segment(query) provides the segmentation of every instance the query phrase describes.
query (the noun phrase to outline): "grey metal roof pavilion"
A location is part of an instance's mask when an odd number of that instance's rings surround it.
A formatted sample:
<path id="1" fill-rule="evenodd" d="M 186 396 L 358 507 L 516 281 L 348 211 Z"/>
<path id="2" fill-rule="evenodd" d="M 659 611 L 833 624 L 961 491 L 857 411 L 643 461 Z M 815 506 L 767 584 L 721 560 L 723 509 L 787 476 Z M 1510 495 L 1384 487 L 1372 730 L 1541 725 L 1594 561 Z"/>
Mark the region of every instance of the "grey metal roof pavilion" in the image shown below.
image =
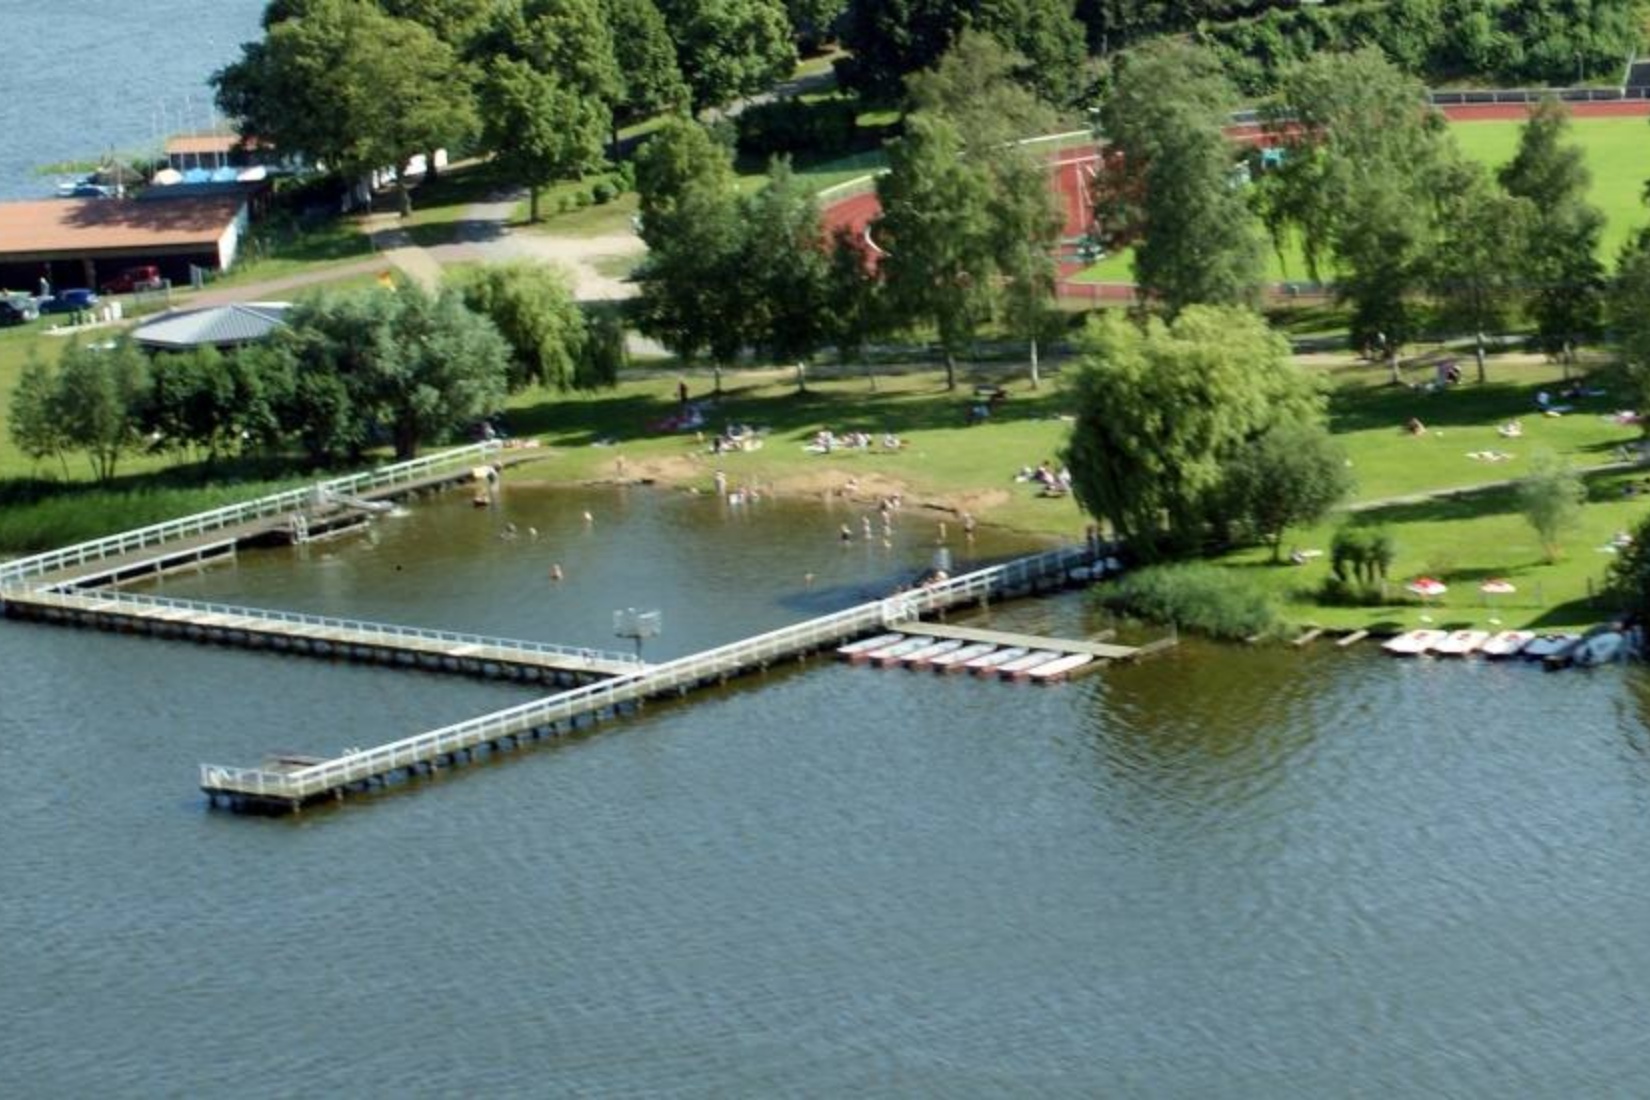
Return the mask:
<path id="1" fill-rule="evenodd" d="M 260 342 L 284 323 L 285 314 L 292 306 L 286 302 L 253 302 L 168 312 L 145 322 L 133 330 L 132 337 L 138 344 L 152 349 L 181 351 L 208 346 L 224 349 Z"/>

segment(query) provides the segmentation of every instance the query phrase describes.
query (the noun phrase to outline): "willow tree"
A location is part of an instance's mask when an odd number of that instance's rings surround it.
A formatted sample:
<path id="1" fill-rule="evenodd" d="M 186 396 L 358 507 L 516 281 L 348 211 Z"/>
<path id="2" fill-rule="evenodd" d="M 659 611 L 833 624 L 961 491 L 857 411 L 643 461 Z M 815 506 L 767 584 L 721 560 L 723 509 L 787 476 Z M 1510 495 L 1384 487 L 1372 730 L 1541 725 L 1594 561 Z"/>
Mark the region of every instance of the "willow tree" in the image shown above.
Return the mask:
<path id="1" fill-rule="evenodd" d="M 1288 342 L 1253 312 L 1230 307 L 1189 306 L 1170 322 L 1151 317 L 1141 326 L 1112 311 L 1090 321 L 1080 338 L 1078 362 L 1072 385 L 1076 417 L 1065 453 L 1077 500 L 1090 515 L 1105 520 L 1144 558 L 1201 544 L 1210 528 L 1243 518 L 1221 513 L 1227 468 L 1236 456 L 1278 424 L 1324 424 L 1324 401 L 1311 380 L 1292 361 Z"/>

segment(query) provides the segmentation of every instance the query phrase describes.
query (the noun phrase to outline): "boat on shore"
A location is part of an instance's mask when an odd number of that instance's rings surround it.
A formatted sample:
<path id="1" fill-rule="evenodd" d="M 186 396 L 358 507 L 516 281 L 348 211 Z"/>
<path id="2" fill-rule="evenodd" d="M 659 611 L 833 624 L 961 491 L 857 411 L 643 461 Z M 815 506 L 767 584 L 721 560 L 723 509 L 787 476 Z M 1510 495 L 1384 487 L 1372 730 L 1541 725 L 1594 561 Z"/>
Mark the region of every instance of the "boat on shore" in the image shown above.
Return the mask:
<path id="1" fill-rule="evenodd" d="M 997 646 L 987 642 L 978 642 L 939 656 L 931 661 L 931 665 L 937 672 L 946 673 L 962 672 L 968 662 L 993 652 Z"/>
<path id="2" fill-rule="evenodd" d="M 1540 634 L 1528 642 L 1519 653 L 1524 660 L 1543 661 L 1556 654 L 1566 653 L 1581 641 L 1578 634 L 1557 632 Z"/>
<path id="3" fill-rule="evenodd" d="M 1016 660 L 1003 665 L 998 672 L 1002 679 L 1019 680 L 1028 678 L 1032 670 L 1039 666 L 1058 659 L 1063 655 L 1054 650 L 1035 650 Z"/>
<path id="4" fill-rule="evenodd" d="M 1031 651 L 1025 647 L 1007 647 L 975 658 L 966 662 L 963 666 L 967 671 L 979 676 L 994 676 L 1002 666 L 1025 656 Z"/>
<path id="5" fill-rule="evenodd" d="M 1509 658 L 1517 655 L 1535 636 L 1534 632 L 1519 630 L 1507 630 L 1494 634 L 1480 647 L 1479 652 L 1486 657 L 1493 659 Z"/>
<path id="6" fill-rule="evenodd" d="M 1092 654 L 1069 654 L 1034 667 L 1028 672 L 1031 680 L 1041 683 L 1057 683 L 1067 680 L 1079 670 L 1092 663 L 1095 659 Z"/>
<path id="7" fill-rule="evenodd" d="M 1450 632 L 1445 638 L 1434 645 L 1431 650 L 1437 655 L 1464 657 L 1476 651 L 1490 639 L 1489 632 L 1480 630 L 1464 629 Z"/>
<path id="8" fill-rule="evenodd" d="M 1613 628 L 1606 628 L 1585 637 L 1572 653 L 1570 659 L 1575 667 L 1592 667 L 1620 660 L 1626 656 L 1627 638 L 1622 632 Z"/>
<path id="9" fill-rule="evenodd" d="M 892 645 L 900 641 L 905 635 L 894 633 L 888 633 L 846 644 L 836 649 L 837 655 L 854 663 L 862 663 L 868 659 L 873 651 Z"/>
<path id="10" fill-rule="evenodd" d="M 1446 631 L 1422 628 L 1406 632 L 1384 642 L 1382 648 L 1387 652 L 1396 656 L 1421 656 L 1449 637 Z"/>
<path id="11" fill-rule="evenodd" d="M 874 664 L 885 667 L 898 663 L 906 655 L 935 644 L 936 639 L 931 636 L 906 637 L 903 641 L 872 651 L 869 655 L 869 660 Z"/>
<path id="12" fill-rule="evenodd" d="M 927 669 L 935 659 L 963 648 L 966 642 L 952 639 L 939 641 L 906 654 L 899 659 L 909 669 Z"/>

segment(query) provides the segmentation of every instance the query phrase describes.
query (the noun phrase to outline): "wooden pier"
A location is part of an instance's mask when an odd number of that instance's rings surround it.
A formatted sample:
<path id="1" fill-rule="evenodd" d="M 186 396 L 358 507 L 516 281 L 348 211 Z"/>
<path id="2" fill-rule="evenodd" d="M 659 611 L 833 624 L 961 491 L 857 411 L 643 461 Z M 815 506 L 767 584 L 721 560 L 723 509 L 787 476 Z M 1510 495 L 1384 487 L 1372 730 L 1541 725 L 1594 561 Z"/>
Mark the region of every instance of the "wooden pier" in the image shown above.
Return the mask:
<path id="1" fill-rule="evenodd" d="M 542 737 L 555 736 L 645 705 L 651 699 L 672 698 L 823 650 L 831 650 L 855 638 L 912 627 L 919 616 L 1006 595 L 1061 585 L 1071 569 L 1088 561 L 1082 549 L 1063 549 L 1020 559 L 678 659 L 644 667 L 522 705 L 381 745 L 314 762 L 277 759 L 252 768 L 202 764 L 199 771 L 200 786 L 214 805 L 264 812 L 294 812 L 310 802 L 341 799 L 348 793 L 452 766 L 484 754 L 495 754 Z"/>
<path id="2" fill-rule="evenodd" d="M 369 662 L 458 674 L 572 685 L 632 673 L 644 666 L 628 655 L 592 649 L 315 615 L 107 591 L 82 592 L 47 589 L 0 590 L 7 616 L 230 646 L 268 650 L 338 660 Z"/>

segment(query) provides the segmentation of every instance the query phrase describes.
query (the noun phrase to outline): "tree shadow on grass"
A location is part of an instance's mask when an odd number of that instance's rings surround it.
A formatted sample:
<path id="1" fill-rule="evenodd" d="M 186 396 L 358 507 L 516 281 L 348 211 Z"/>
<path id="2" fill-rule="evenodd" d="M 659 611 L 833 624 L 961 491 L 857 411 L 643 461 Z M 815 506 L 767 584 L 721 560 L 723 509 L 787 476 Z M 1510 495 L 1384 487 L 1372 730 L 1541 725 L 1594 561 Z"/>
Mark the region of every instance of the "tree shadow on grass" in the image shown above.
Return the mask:
<path id="1" fill-rule="evenodd" d="M 971 387 L 925 392 L 898 390 L 882 393 L 830 387 L 775 392 L 771 382 L 756 386 L 727 386 L 719 399 L 704 394 L 692 401 L 703 412 L 707 437 L 731 424 L 748 424 L 772 435 L 804 441 L 821 428 L 897 434 L 968 426 L 970 409 L 983 401 L 974 397 Z M 507 422 L 517 435 L 552 435 L 573 446 L 609 439 L 627 441 L 683 434 L 659 425 L 681 410 L 681 403 L 665 391 L 656 396 L 632 394 L 566 399 L 551 393 L 541 403 L 511 408 Z M 986 423 L 1003 424 L 1053 419 L 1063 408 L 1062 394 L 1052 389 L 1014 393 L 991 409 Z"/>

